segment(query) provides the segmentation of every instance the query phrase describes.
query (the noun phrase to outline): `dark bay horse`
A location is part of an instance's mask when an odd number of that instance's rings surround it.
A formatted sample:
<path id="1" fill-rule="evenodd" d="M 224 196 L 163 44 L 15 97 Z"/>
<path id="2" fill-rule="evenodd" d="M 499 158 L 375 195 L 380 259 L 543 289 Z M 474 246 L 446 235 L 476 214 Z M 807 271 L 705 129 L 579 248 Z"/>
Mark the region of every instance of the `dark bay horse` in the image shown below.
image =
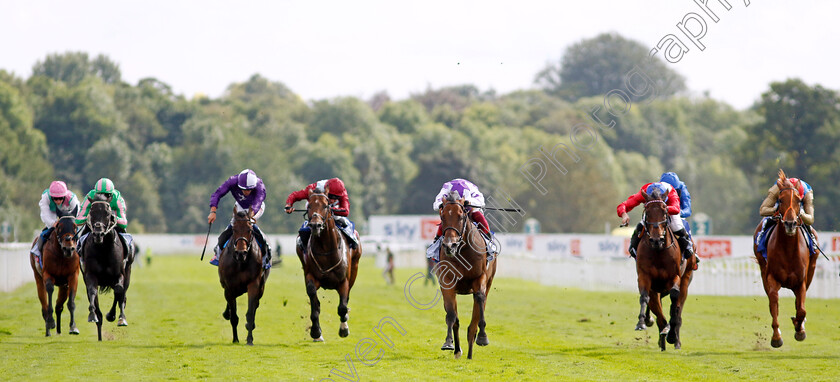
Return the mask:
<path id="1" fill-rule="evenodd" d="M 452 195 L 447 195 L 447 199 L 439 212 L 443 234 L 439 264 L 435 267 L 446 312 L 447 337 L 440 350 L 454 350 L 454 358 L 460 358 L 461 354 L 456 294 L 472 294 L 474 300 L 472 317 L 467 331 L 468 349 L 468 359 L 472 359 L 474 341 L 478 346 L 485 346 L 489 344 L 485 328 L 485 309 L 487 297 L 496 271 L 497 259 L 487 263 L 487 250 L 485 242 L 478 230 L 469 217 L 463 200 L 458 200 Z"/>
<path id="2" fill-rule="evenodd" d="M 320 302 L 316 293 L 319 288 L 336 290 L 339 296 L 338 314 L 341 321 L 339 332 L 339 337 L 347 337 L 349 333 L 349 327 L 347 322 L 349 318 L 349 310 L 348 305 L 350 291 L 354 285 L 358 270 L 358 264 L 363 251 L 360 245 L 355 249 L 350 248 L 347 240 L 336 225 L 328 196 L 328 188 L 324 193 L 309 191 L 307 211 L 309 226 L 312 232 L 306 248 L 306 255 L 298 246 L 297 253 L 302 265 L 305 279 L 306 291 L 310 301 L 311 312 L 310 317 L 311 321 L 310 336 L 316 342 L 324 341 L 319 321 L 320 311 Z"/>
<path id="3" fill-rule="evenodd" d="M 90 237 L 85 240 L 82 249 L 82 268 L 89 301 L 89 312 L 88 322 L 95 322 L 97 326 L 98 341 L 102 341 L 102 313 L 99 306 L 98 293 L 113 290 L 114 298 L 112 306 L 106 317 L 109 322 L 113 322 L 116 318 L 116 308 L 119 304 L 120 312 L 118 326 L 128 326 L 124 311 L 126 303 L 126 294 L 129 286 L 133 256 L 132 252 L 128 250 L 116 230 L 116 218 L 113 213 L 108 202 L 96 201 L 91 204 L 88 219 L 86 223 L 90 230 Z"/>
<path id="4" fill-rule="evenodd" d="M 79 257 L 76 251 L 76 234 L 73 216 L 65 216 L 58 220 L 55 228 L 43 246 L 42 253 L 43 268 L 37 265 L 35 256 L 30 253 L 30 262 L 35 278 L 38 295 L 42 308 L 42 315 L 46 324 L 46 336 L 50 336 L 50 329 L 55 328 L 57 333 L 61 335 L 61 317 L 65 300 L 70 314 L 69 334 L 79 334 L 75 321 L 75 300 L 79 274 Z M 55 286 L 59 287 L 55 306 L 51 303 Z M 53 316 L 53 307 L 55 307 L 55 320 Z"/>
<path id="5" fill-rule="evenodd" d="M 225 247 L 220 256 L 218 270 L 220 282 L 224 290 L 226 306 L 222 316 L 231 323 L 233 335 L 233 343 L 239 343 L 237 328 L 239 320 L 237 313 L 236 299 L 247 292 L 248 296 L 248 309 L 246 313 L 247 345 L 253 345 L 253 331 L 255 327 L 255 314 L 264 291 L 266 281 L 270 270 L 263 267 L 263 262 L 260 248 L 253 232 L 253 219 L 244 211 L 237 212 L 234 208 L 233 232 L 229 243 Z"/>
<path id="6" fill-rule="evenodd" d="M 775 218 L 781 221 L 781 226 L 772 230 L 767 239 L 767 259 L 759 253 L 754 243 L 755 256 L 760 268 L 763 286 L 768 297 L 771 316 L 773 333 L 771 343 L 772 347 L 781 347 L 783 343 L 778 321 L 778 291 L 783 287 L 792 290 L 795 295 L 796 316 L 791 318 L 794 324 L 796 341 L 803 341 L 806 337 L 804 325 L 806 317 L 806 311 L 804 306 L 806 294 L 814 275 L 818 255 L 809 252 L 806 228 L 799 218 L 800 206 L 802 202 L 799 194 L 781 169 L 777 185 L 780 191 L 778 209 Z M 755 236 L 761 229 L 761 223 L 756 229 Z"/>
<path id="7" fill-rule="evenodd" d="M 650 195 L 643 191 L 645 201 L 643 222 L 646 239 L 640 241 L 637 252 L 636 266 L 640 296 L 640 312 L 636 330 L 645 330 L 647 308 L 655 315 L 659 332 L 659 347 L 663 352 L 666 348 L 665 342 L 673 344 L 676 350 L 682 348 L 679 334 L 682 323 L 682 312 L 687 296 L 688 288 L 693 276 L 694 256 L 684 262 L 675 235 L 670 227 L 670 222 L 664 197 L 657 188 Z M 661 298 L 667 294 L 671 297 L 670 322 L 666 321 Z"/>

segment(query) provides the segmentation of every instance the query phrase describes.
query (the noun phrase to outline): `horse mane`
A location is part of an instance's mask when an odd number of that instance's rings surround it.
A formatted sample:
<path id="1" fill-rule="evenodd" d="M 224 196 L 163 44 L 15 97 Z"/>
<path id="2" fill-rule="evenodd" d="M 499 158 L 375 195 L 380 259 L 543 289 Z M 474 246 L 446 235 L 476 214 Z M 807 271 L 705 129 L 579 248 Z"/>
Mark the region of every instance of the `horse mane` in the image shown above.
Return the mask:
<path id="1" fill-rule="evenodd" d="M 790 181 L 786 176 L 786 175 L 782 169 L 780 169 L 778 174 L 778 178 L 777 185 L 780 189 L 785 187 L 786 184 L 791 182 Z"/>
<path id="2" fill-rule="evenodd" d="M 108 200 L 107 196 L 104 195 L 106 194 L 100 193 L 96 193 L 94 197 L 94 201 L 101 201 L 108 202 Z"/>
<path id="3" fill-rule="evenodd" d="M 246 216 L 246 212 L 243 210 L 236 212 L 237 217 L 242 218 L 244 218 Z"/>
<path id="4" fill-rule="evenodd" d="M 662 193 L 660 188 L 656 187 L 655 187 L 650 194 L 651 200 L 662 200 Z"/>
<path id="5" fill-rule="evenodd" d="M 457 192 L 458 191 L 451 191 L 450 193 L 446 194 L 446 201 L 451 202 L 456 202 L 459 200 L 459 196 Z"/>

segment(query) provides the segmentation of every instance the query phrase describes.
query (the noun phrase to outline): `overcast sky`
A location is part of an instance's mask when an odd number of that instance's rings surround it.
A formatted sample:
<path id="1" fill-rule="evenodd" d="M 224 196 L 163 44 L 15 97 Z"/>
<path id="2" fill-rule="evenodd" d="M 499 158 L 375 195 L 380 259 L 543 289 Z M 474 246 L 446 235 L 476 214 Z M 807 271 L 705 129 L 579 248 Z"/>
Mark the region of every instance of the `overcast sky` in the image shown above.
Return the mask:
<path id="1" fill-rule="evenodd" d="M 698 94 L 706 91 L 740 109 L 749 107 L 772 82 L 798 76 L 807 82 L 839 90 L 836 19 L 840 16 L 840 2 L 812 0 L 753 0 L 746 7 L 743 0 L 728 0 L 732 10 L 727 10 L 715 0 L 708 0 L 719 20 L 716 24 L 692 0 L 482 1 L 435 0 L 413 1 L 179 1 L 25 1 L 5 1 L 0 7 L 0 68 L 28 78 L 32 65 L 52 52 L 79 51 L 106 55 L 119 64 L 125 81 L 134 84 L 141 78 L 156 77 L 188 97 L 201 93 L 218 98 L 229 84 L 243 81 L 255 73 L 284 83 L 306 100 L 348 96 L 366 98 L 383 89 L 398 100 L 431 87 L 469 84 L 503 93 L 533 87 L 533 76 L 549 62 L 558 60 L 567 46 L 605 32 L 616 32 L 652 48 L 669 32 L 679 36 L 691 49 L 679 63 L 669 65 L 687 78 L 689 89 Z M 675 26 L 691 11 L 704 17 L 708 25 L 702 51 L 689 42 Z"/>

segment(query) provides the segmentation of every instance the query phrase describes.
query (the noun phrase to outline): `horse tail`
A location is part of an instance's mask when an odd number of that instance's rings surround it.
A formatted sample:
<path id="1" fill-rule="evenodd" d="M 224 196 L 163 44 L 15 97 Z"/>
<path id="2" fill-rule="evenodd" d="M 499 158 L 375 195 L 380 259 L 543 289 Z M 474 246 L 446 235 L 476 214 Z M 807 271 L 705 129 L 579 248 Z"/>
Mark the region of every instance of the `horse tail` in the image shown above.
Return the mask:
<path id="1" fill-rule="evenodd" d="M 101 294 L 105 294 L 110 292 L 111 290 L 112 292 L 112 287 L 108 286 L 100 285 L 99 287 L 99 291 Z"/>

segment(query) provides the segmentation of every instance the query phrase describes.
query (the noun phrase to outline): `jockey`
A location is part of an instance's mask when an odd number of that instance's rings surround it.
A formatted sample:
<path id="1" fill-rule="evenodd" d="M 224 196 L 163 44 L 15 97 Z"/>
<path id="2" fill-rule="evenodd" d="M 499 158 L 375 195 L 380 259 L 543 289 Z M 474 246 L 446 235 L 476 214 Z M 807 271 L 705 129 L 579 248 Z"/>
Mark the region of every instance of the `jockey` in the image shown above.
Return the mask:
<path id="1" fill-rule="evenodd" d="M 650 194 L 657 188 L 666 196 L 665 200 L 670 223 L 670 227 L 676 237 L 684 258 L 687 259 L 694 255 L 687 233 L 683 225 L 683 221 L 680 217 L 680 199 L 674 187 L 665 182 L 652 182 L 641 187 L 640 191 L 628 197 L 627 200 L 621 203 L 617 207 L 617 214 L 622 220 L 622 225 L 627 225 L 629 221 L 628 211 L 645 202 L 643 192 Z M 636 248 L 640 240 L 641 232 L 644 226 L 642 222 L 639 222 L 631 237 L 630 245 L 628 251 L 632 257 L 636 258 Z"/>
<path id="2" fill-rule="evenodd" d="M 127 223 L 126 206 L 125 202 L 121 195 L 120 191 L 116 190 L 112 181 L 107 178 L 100 178 L 96 183 L 94 189 L 88 192 L 76 218 L 76 225 L 84 225 L 80 235 L 78 246 L 80 254 L 84 241 L 90 232 L 90 227 L 86 224 L 92 203 L 98 199 L 103 200 L 109 203 L 110 207 L 116 218 L 116 230 L 123 238 L 128 246 L 129 252 L 133 247 L 133 239 L 131 235 L 126 232 Z"/>
<path id="3" fill-rule="evenodd" d="M 338 178 L 330 178 L 310 184 L 303 189 L 293 192 L 288 196 L 285 206 L 285 211 L 290 214 L 294 211 L 293 206 L 295 202 L 302 200 L 308 200 L 310 190 L 327 193 L 335 222 L 348 239 L 350 247 L 354 249 L 358 247 L 359 243 L 355 233 L 355 225 L 349 218 L 350 207 L 349 196 L 342 180 Z M 308 221 L 304 221 L 299 231 L 299 236 L 301 249 L 305 252 L 311 232 L 311 230 L 308 226 Z"/>
<path id="4" fill-rule="evenodd" d="M 787 178 L 793 185 L 802 200 L 799 213 L 799 218 L 806 227 L 815 241 L 816 235 L 812 227 L 814 220 L 813 188 L 803 180 L 796 178 Z M 768 195 L 762 203 L 759 210 L 760 215 L 765 217 L 762 222 L 762 227 L 757 239 L 757 243 L 762 241 L 770 227 L 776 224 L 774 220 L 767 218 L 776 214 L 778 209 L 780 192 L 777 181 L 768 191 Z M 780 171 L 780 178 L 782 174 Z"/>
<path id="5" fill-rule="evenodd" d="M 691 235 L 690 225 L 687 223 L 686 218 L 690 217 L 692 213 L 691 206 L 691 196 L 684 182 L 681 181 L 676 173 L 672 172 L 666 172 L 661 175 L 660 182 L 665 182 L 672 186 L 676 191 L 680 201 L 680 217 L 686 230 L 689 242 L 691 242 L 692 234 Z M 699 263 L 700 259 L 695 252 L 696 263 Z"/>
<path id="6" fill-rule="evenodd" d="M 476 185 L 469 181 L 461 178 L 457 178 L 445 183 L 435 198 L 433 204 L 433 208 L 436 212 L 442 207 L 447 195 L 453 192 L 457 193 L 459 198 L 465 200 L 465 209 L 473 221 L 477 223 L 480 232 L 487 240 L 492 242 L 492 233 L 486 219 L 481 210 L 485 205 L 484 197 Z M 442 228 L 439 224 L 433 243 L 427 249 L 427 258 L 436 258 L 439 251 L 442 233 Z M 488 250 L 495 253 L 495 248 L 488 247 Z"/>
<path id="7" fill-rule="evenodd" d="M 80 204 L 75 193 L 69 190 L 63 181 L 53 181 L 47 189 L 43 190 L 39 204 L 40 210 L 40 217 L 45 226 L 40 235 L 38 240 L 31 250 L 36 257 L 40 259 L 42 249 L 44 244 L 54 230 L 56 224 L 60 218 L 67 216 L 75 217 L 78 213 Z"/>
<path id="8" fill-rule="evenodd" d="M 216 219 L 217 207 L 221 198 L 229 191 L 235 200 L 235 212 L 246 211 L 255 222 L 263 215 L 265 208 L 266 191 L 262 181 L 251 169 L 246 169 L 228 179 L 210 196 L 210 213 L 208 217 L 208 224 L 212 224 Z M 233 233 L 233 217 L 228 226 L 219 236 L 218 243 L 214 249 L 214 256 L 209 263 L 218 266 L 218 260 L 222 249 Z M 271 256 L 271 249 L 263 233 L 257 224 L 253 224 L 253 230 L 259 245 L 265 249 L 266 262 L 270 262 Z"/>

